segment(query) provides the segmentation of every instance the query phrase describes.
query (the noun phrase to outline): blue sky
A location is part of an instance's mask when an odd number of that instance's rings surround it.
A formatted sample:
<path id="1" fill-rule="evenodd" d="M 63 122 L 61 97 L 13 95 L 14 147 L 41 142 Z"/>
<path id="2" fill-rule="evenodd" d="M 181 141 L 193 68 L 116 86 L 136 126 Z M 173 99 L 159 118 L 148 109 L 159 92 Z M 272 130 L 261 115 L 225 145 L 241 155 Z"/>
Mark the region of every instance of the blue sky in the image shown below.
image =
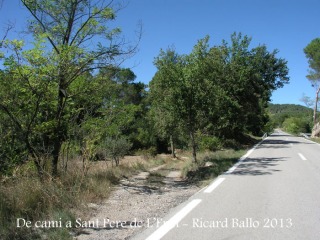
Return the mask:
<path id="1" fill-rule="evenodd" d="M 128 39 L 134 41 L 135 31 L 140 20 L 143 25 L 143 33 L 138 52 L 133 58 L 124 63 L 126 67 L 132 67 L 137 77 L 137 81 L 148 83 L 155 74 L 156 69 L 153 65 L 154 58 L 158 55 L 161 48 L 165 49 L 170 46 L 174 46 L 179 53 L 189 53 L 198 40 L 208 35 L 211 39 L 209 44 L 214 45 L 220 44 L 223 39 L 229 40 L 230 36 L 233 32 L 241 32 L 252 37 L 252 47 L 262 44 L 266 44 L 269 50 L 277 49 L 281 52 L 277 56 L 284 58 L 288 61 L 290 84 L 274 92 L 272 98 L 272 103 L 286 103 L 303 104 L 299 101 L 303 93 L 312 97 L 316 94 L 306 78 L 308 68 L 308 64 L 302 49 L 312 40 L 320 36 L 320 0 L 205 0 L 127 0 L 129 5 L 118 13 L 115 24 L 121 28 Z M 0 18 L 1 28 L 7 20 L 16 21 L 16 31 L 22 30 L 25 21 L 22 7 L 18 0 L 4 0 Z"/>

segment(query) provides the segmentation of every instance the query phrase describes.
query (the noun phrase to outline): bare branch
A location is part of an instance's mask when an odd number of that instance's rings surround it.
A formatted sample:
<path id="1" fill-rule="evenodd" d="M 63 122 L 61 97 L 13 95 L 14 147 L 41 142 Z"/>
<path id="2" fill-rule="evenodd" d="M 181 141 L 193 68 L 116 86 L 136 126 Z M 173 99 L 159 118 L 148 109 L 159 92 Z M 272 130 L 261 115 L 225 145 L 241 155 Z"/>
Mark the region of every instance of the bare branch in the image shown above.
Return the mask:
<path id="1" fill-rule="evenodd" d="M 4 31 L 4 35 L 0 41 L 0 48 L 2 47 L 4 42 L 8 35 L 11 29 L 12 30 L 14 27 L 14 23 L 9 22 L 6 27 Z"/>
<path id="2" fill-rule="evenodd" d="M 30 8 L 26 1 L 27 0 L 21 0 L 22 3 L 28 10 L 40 25 L 41 25 L 43 32 L 47 32 L 47 28 L 46 27 L 40 18 L 39 18 L 34 10 Z M 60 54 L 60 52 L 53 40 L 50 36 L 47 36 L 47 38 L 50 43 L 57 53 Z"/>

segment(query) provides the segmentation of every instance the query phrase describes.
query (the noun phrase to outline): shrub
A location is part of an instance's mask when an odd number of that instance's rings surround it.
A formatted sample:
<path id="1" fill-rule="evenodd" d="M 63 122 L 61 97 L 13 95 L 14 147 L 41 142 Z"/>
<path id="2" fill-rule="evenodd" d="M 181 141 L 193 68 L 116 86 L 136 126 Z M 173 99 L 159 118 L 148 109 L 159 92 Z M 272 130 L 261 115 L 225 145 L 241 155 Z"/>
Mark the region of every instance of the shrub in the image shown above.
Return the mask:
<path id="1" fill-rule="evenodd" d="M 105 146 L 104 146 L 106 153 L 106 155 L 112 159 L 115 163 L 117 167 L 118 166 L 120 162 L 120 159 L 124 157 L 129 151 L 132 146 L 132 144 L 126 139 L 122 137 L 118 138 L 107 138 L 105 141 Z"/>
<path id="2" fill-rule="evenodd" d="M 233 139 L 225 139 L 223 143 L 223 145 L 226 149 L 227 148 L 238 150 L 242 148 L 241 142 L 240 144 L 237 140 Z"/>
<path id="3" fill-rule="evenodd" d="M 212 136 L 201 136 L 199 142 L 199 149 L 202 150 L 206 150 L 215 151 L 221 148 L 222 147 L 221 140 L 219 138 Z"/>
<path id="4" fill-rule="evenodd" d="M 307 120 L 295 117 L 291 117 L 289 118 L 288 118 L 283 122 L 282 126 L 284 129 L 286 131 L 293 134 L 297 134 L 303 132 L 310 132 L 310 128 L 309 124 Z"/>
<path id="5" fill-rule="evenodd" d="M 140 155 L 146 160 L 151 159 L 149 158 L 153 158 L 157 155 L 157 151 L 156 147 L 151 147 L 147 149 L 138 149 L 140 150 L 136 151 L 136 155 Z"/>

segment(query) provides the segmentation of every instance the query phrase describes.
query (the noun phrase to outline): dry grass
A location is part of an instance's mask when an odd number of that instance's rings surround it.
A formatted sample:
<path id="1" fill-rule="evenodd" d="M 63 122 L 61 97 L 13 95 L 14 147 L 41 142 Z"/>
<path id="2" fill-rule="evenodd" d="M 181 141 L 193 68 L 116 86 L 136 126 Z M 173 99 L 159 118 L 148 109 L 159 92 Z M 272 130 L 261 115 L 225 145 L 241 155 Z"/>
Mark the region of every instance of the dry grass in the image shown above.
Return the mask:
<path id="1" fill-rule="evenodd" d="M 237 162 L 240 157 L 245 153 L 245 150 L 238 150 L 228 149 L 226 150 L 221 150 L 213 152 L 204 152 L 198 155 L 198 162 L 196 163 L 192 162 L 191 159 L 187 160 L 182 169 L 182 176 L 188 179 L 193 182 L 198 183 L 201 185 L 207 184 L 207 181 L 221 174 L 226 171 Z M 213 165 L 205 167 L 206 162 L 212 163 Z"/>
<path id="2" fill-rule="evenodd" d="M 320 138 L 319 137 L 317 138 L 311 138 L 311 140 L 317 143 L 320 143 Z"/>
<path id="3" fill-rule="evenodd" d="M 184 176 L 198 182 L 217 175 L 226 170 L 244 153 L 240 151 L 226 150 L 225 151 L 207 152 L 199 154 L 199 162 L 196 164 L 192 163 L 190 152 L 180 152 L 177 159 L 173 159 L 170 155 L 159 155 L 155 157 L 145 155 L 141 157 L 130 156 L 121 161 L 119 167 L 111 167 L 111 162 L 100 161 L 92 162 L 88 162 L 84 166 L 82 160 L 76 158 L 68 162 L 68 167 L 66 171 L 60 170 L 61 176 L 54 180 L 39 181 L 35 173 L 34 167 L 30 163 L 18 168 L 12 178 L 3 179 L 0 188 L 0 239 L 6 240 L 17 239 L 73 239 L 69 231 L 73 229 L 61 228 L 46 229 L 24 228 L 17 228 L 17 218 L 22 218 L 31 221 L 45 220 L 56 221 L 60 219 L 62 222 L 73 221 L 80 216 L 83 219 L 89 216 L 89 212 L 88 203 L 98 203 L 109 196 L 114 185 L 118 184 L 119 180 L 125 177 L 129 177 L 141 171 L 145 171 L 156 166 L 165 165 L 160 171 L 151 173 L 152 180 L 159 181 L 171 170 L 180 170 Z M 209 168 L 204 172 L 202 166 L 208 161 L 214 163 L 213 167 Z"/>
<path id="4" fill-rule="evenodd" d="M 56 239 L 72 239 L 68 229 L 64 228 L 43 229 L 27 228 L 17 228 L 17 219 L 22 218 L 33 223 L 37 221 L 74 221 L 76 217 L 86 218 L 88 212 L 87 203 L 94 203 L 106 198 L 110 194 L 112 187 L 118 183 L 121 178 L 130 176 L 145 168 L 145 162 L 139 157 L 126 157 L 119 167 L 111 167 L 111 163 L 101 162 L 89 162 L 84 169 L 81 159 L 75 159 L 69 162 L 67 171 L 61 171 L 61 176 L 53 181 L 49 179 L 41 182 L 36 175 L 34 167 L 30 164 L 20 167 L 15 171 L 15 175 L 10 178 L 2 179 L 2 183 L 0 187 L 0 239 L 6 240 L 19 239 Z"/>

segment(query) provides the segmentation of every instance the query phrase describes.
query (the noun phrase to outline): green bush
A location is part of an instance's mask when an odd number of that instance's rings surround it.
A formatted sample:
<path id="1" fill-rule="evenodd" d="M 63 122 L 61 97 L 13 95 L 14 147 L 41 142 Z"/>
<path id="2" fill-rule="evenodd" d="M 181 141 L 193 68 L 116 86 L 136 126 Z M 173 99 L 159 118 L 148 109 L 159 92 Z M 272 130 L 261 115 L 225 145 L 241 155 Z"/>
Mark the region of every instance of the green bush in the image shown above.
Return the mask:
<path id="1" fill-rule="evenodd" d="M 311 131 L 309 123 L 307 120 L 295 117 L 286 118 L 282 125 L 283 129 L 288 132 L 293 134 L 297 134 Z"/>
<path id="2" fill-rule="evenodd" d="M 241 142 L 240 144 L 239 141 L 238 141 L 234 139 L 226 139 L 223 141 L 223 145 L 226 149 L 227 148 L 238 150 L 242 148 Z"/>
<path id="3" fill-rule="evenodd" d="M 104 148 L 106 152 L 106 155 L 114 161 L 117 167 L 119 165 L 120 161 L 129 151 L 132 146 L 132 144 L 126 139 L 122 137 L 118 138 L 106 138 Z"/>
<path id="4" fill-rule="evenodd" d="M 219 138 L 212 136 L 201 136 L 199 142 L 199 149 L 202 151 L 206 150 L 215 151 L 221 148 L 222 147 L 221 140 Z"/>
<path id="5" fill-rule="evenodd" d="M 156 147 L 151 147 L 147 149 L 139 149 L 138 152 L 137 150 L 135 154 L 137 155 L 141 155 L 143 158 L 147 160 L 148 159 L 153 158 L 157 155 L 157 151 Z"/>

